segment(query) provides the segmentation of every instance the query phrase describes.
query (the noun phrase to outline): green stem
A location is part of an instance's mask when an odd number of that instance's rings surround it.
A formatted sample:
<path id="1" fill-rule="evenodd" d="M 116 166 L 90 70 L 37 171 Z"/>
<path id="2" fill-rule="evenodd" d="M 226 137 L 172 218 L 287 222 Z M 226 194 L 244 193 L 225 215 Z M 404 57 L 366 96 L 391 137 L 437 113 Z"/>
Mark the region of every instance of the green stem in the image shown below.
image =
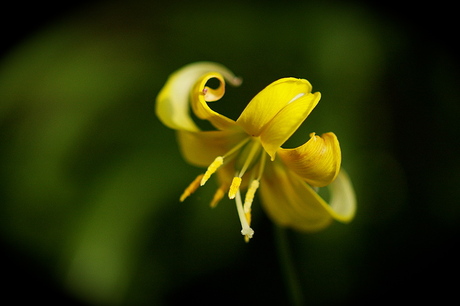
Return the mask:
<path id="1" fill-rule="evenodd" d="M 279 259 L 282 271 L 292 305 L 297 306 L 301 306 L 305 305 L 299 278 L 294 264 L 291 250 L 289 240 L 287 229 L 275 225 L 275 237 L 278 254 Z"/>

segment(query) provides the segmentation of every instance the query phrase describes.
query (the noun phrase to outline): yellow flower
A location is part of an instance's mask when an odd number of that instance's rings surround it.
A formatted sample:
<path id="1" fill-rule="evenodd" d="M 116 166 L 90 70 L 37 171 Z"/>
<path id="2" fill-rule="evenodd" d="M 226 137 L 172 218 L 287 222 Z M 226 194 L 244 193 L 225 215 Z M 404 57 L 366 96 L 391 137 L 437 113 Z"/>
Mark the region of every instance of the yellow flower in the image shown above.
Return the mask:
<path id="1" fill-rule="evenodd" d="M 253 237 L 254 232 L 251 226 L 251 207 L 256 190 L 260 193 L 263 206 L 273 221 L 282 226 L 286 226 L 303 231 L 312 231 L 324 228 L 334 220 L 349 222 L 354 216 L 356 204 L 353 188 L 348 177 L 341 168 L 341 150 L 335 134 L 330 132 L 319 136 L 313 133 L 305 144 L 293 149 L 284 149 L 280 146 L 296 131 L 320 100 L 320 93 L 312 93 L 310 84 L 307 80 L 294 78 L 283 78 L 270 84 L 253 98 L 236 121 L 214 111 L 209 107 L 208 102 L 218 101 L 225 93 L 225 80 L 236 87 L 242 81 L 224 66 L 209 62 L 198 62 L 183 67 L 170 76 L 157 98 L 156 111 L 158 117 L 165 125 L 177 131 L 179 144 L 184 158 L 192 164 L 207 168 L 206 172 L 198 176 L 185 190 L 179 200 L 183 201 L 199 187 L 203 186 L 212 174 L 216 173 L 220 184 L 211 202 L 212 208 L 227 194 L 230 199 L 235 199 L 238 214 L 246 241 Z M 204 132 L 196 124 L 190 114 L 190 108 L 197 118 L 209 121 L 216 129 Z M 316 192 L 319 187 L 328 186 L 330 194 L 330 204 L 326 203 Z M 219 84 L 216 89 L 206 85 L 210 79 L 217 79 Z M 241 196 L 245 190 L 244 200 Z"/>

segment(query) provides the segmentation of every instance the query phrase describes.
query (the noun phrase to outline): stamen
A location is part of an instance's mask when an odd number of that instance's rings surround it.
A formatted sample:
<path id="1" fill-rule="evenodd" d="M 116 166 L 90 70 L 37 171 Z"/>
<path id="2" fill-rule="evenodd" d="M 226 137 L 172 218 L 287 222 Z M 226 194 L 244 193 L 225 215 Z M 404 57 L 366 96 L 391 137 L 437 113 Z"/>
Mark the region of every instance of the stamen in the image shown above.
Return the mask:
<path id="1" fill-rule="evenodd" d="M 253 237 L 254 233 L 253 229 L 249 226 L 248 222 L 245 215 L 242 203 L 240 191 L 238 190 L 236 194 L 236 205 L 238 214 L 242 228 L 241 232 L 245 237 L 245 241 L 247 242 Z"/>
<path id="2" fill-rule="evenodd" d="M 240 184 L 241 186 L 241 181 L 242 181 L 241 177 L 234 177 L 231 184 L 228 194 L 228 195 L 230 199 L 234 199 L 236 195 L 239 190 Z"/>
<path id="3" fill-rule="evenodd" d="M 251 212 L 251 208 L 255 193 L 259 186 L 259 181 L 257 180 L 253 180 L 246 194 L 245 199 L 243 206 L 243 211 L 244 209 L 245 216 L 249 225 L 251 224 L 252 217 Z"/>
<path id="4" fill-rule="evenodd" d="M 192 182 L 184 191 L 180 197 L 180 201 L 182 202 L 189 196 L 194 192 L 196 191 L 196 190 L 200 185 L 200 181 L 201 181 L 204 174 L 201 174 L 197 176 Z"/>
<path id="5" fill-rule="evenodd" d="M 252 218 L 250 210 L 249 212 L 245 212 L 245 216 L 249 226 L 251 223 Z"/>
<path id="6" fill-rule="evenodd" d="M 240 142 L 227 152 L 223 157 L 226 158 L 233 154 L 234 153 L 238 150 L 244 145 L 252 138 L 248 137 L 247 137 Z"/>
<path id="7" fill-rule="evenodd" d="M 200 185 L 203 186 L 214 172 L 223 164 L 223 158 L 222 156 L 218 156 L 209 166 L 207 169 L 207 170 L 201 180 Z"/>
<path id="8" fill-rule="evenodd" d="M 263 172 L 265 168 L 265 164 L 267 155 L 267 153 L 263 150 L 261 154 L 261 156 L 259 164 L 258 175 L 257 180 L 260 180 L 262 178 Z"/>
<path id="9" fill-rule="evenodd" d="M 252 146 L 243 166 L 240 171 L 238 175 L 240 177 L 242 177 L 246 171 L 253 160 L 254 156 L 260 148 L 260 143 L 257 141 L 255 141 Z"/>
<path id="10" fill-rule="evenodd" d="M 254 197 L 255 193 L 259 186 L 259 181 L 257 180 L 253 180 L 251 183 L 250 187 L 249 187 L 245 197 L 244 206 L 244 212 L 246 213 L 250 213 L 251 209 L 251 207 Z"/>
<path id="11" fill-rule="evenodd" d="M 224 196 L 227 189 L 228 189 L 228 185 L 227 184 L 223 184 L 217 189 L 210 204 L 211 209 L 212 208 L 216 207 L 219 202 L 223 197 Z"/>

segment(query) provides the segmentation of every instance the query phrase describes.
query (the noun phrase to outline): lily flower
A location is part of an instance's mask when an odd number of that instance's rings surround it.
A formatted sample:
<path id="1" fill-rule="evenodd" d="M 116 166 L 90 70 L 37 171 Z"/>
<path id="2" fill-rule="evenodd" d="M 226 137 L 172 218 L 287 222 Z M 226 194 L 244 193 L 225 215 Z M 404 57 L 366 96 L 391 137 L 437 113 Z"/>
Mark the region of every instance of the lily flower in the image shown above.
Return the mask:
<path id="1" fill-rule="evenodd" d="M 331 132 L 319 136 L 311 132 L 308 141 L 296 148 L 286 149 L 281 147 L 305 120 L 320 100 L 320 92 L 312 93 L 312 86 L 307 80 L 289 77 L 277 80 L 258 93 L 249 103 L 236 121 L 229 118 L 211 109 L 208 103 L 219 100 L 225 94 L 225 81 L 237 87 L 242 81 L 229 70 L 220 64 L 209 62 L 198 62 L 187 65 L 171 75 L 157 97 L 156 106 L 156 114 L 165 125 L 177 131 L 179 145 L 184 158 L 193 165 L 208 168 L 205 172 L 197 176 L 180 197 L 182 202 L 199 187 L 204 185 L 213 174 L 217 174 L 219 186 L 211 202 L 212 208 L 227 194 L 229 198 L 235 200 L 237 211 L 242 228 L 241 232 L 247 242 L 253 237 L 254 231 L 251 227 L 251 207 L 256 192 L 260 194 L 263 207 L 270 218 L 278 225 L 308 232 L 323 229 L 334 220 L 348 222 L 354 217 L 356 206 L 355 194 L 349 178 L 341 168 L 341 152 L 339 143 L 335 134 Z M 216 130 L 201 130 L 192 117 L 190 109 L 197 118 L 209 121 Z M 329 189 L 330 198 L 329 205 L 318 193 L 319 188 L 325 186 Z M 217 88 L 211 88 L 207 83 L 212 79 L 216 79 L 218 84 Z"/>

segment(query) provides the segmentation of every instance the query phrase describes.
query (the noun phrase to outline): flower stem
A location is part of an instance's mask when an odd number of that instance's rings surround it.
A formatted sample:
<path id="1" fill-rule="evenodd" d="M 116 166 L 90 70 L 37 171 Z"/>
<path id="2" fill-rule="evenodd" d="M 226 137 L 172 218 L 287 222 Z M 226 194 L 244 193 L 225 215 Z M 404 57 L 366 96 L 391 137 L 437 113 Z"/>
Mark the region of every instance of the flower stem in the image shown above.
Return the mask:
<path id="1" fill-rule="evenodd" d="M 293 260 L 292 251 L 291 251 L 287 229 L 283 228 L 280 226 L 275 225 L 274 227 L 276 244 L 281 268 L 289 296 L 291 300 L 291 304 L 294 306 L 298 306 L 305 305 L 299 278 L 296 272 L 295 266 Z"/>

